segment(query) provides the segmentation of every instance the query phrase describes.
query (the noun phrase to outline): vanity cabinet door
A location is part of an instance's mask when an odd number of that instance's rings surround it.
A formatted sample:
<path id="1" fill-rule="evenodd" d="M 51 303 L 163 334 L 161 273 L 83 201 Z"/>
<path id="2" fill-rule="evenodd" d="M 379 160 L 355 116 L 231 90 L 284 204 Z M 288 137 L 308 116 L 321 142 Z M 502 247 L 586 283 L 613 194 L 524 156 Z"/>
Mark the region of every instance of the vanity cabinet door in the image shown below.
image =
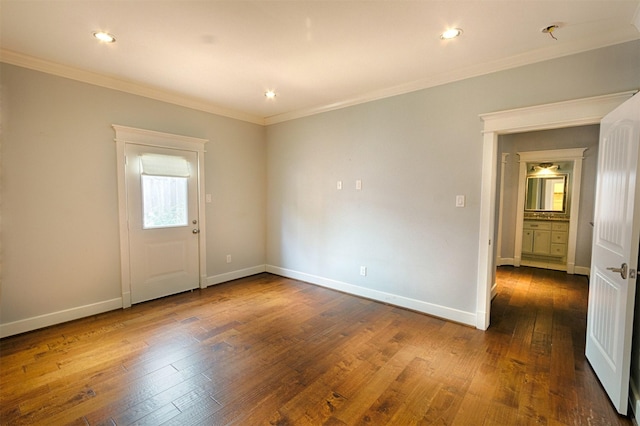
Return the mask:
<path id="1" fill-rule="evenodd" d="M 523 232 L 522 247 L 522 253 L 533 253 L 534 231 L 532 230 L 524 230 Z"/>
<path id="2" fill-rule="evenodd" d="M 551 236 L 551 231 L 545 230 L 535 230 L 534 233 L 533 249 L 533 253 L 536 254 L 546 255 L 550 254 Z"/>

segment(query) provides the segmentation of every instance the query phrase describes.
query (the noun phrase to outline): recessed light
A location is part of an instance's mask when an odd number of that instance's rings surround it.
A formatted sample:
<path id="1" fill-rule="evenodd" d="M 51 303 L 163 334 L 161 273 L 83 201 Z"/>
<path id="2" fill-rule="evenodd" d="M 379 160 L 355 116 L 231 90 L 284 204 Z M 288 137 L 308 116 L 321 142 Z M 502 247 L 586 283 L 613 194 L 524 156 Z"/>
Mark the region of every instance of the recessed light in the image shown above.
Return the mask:
<path id="1" fill-rule="evenodd" d="M 101 32 L 94 32 L 93 35 L 95 38 L 102 42 L 109 43 L 114 43 L 116 40 L 114 36 L 108 33 L 99 31 Z"/>
<path id="2" fill-rule="evenodd" d="M 264 93 L 264 94 L 267 99 L 273 99 L 277 96 L 276 95 L 275 91 L 271 90 L 269 90 Z"/>
<path id="3" fill-rule="evenodd" d="M 462 30 L 458 28 L 453 28 L 447 30 L 441 34 L 440 38 L 446 40 L 452 39 L 458 37 L 462 34 Z"/>

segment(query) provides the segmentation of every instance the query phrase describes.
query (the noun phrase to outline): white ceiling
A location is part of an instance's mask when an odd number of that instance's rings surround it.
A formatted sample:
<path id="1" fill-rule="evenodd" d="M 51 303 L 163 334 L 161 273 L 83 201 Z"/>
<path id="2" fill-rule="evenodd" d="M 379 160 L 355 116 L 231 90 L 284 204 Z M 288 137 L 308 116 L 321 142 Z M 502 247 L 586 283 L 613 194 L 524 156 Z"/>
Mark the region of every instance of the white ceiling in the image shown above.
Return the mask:
<path id="1" fill-rule="evenodd" d="M 274 1 L 110 0 L 1 0 L 0 60 L 257 123 L 272 123 L 486 73 L 640 38 L 638 13 L 640 0 L 500 0 Z M 110 45 L 97 42 L 91 34 L 100 29 L 114 34 L 118 42 Z M 456 40 L 442 41 L 438 35 L 449 27 L 461 27 L 465 33 Z M 556 41 L 540 29 L 557 23 Z M 274 100 L 265 99 L 264 93 L 268 88 L 278 92 Z"/>

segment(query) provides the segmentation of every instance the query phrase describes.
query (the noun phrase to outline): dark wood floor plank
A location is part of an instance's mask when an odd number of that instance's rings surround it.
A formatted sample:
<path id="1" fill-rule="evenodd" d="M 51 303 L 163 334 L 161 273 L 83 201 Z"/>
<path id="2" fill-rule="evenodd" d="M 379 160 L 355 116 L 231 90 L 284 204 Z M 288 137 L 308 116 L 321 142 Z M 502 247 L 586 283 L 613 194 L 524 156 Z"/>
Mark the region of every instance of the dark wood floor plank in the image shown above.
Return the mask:
<path id="1" fill-rule="evenodd" d="M 401 373 L 413 358 L 411 351 L 401 349 L 393 354 L 386 362 L 371 375 L 368 381 L 351 396 L 347 396 L 349 403 L 344 405 L 340 410 L 336 412 L 333 416 L 347 424 L 354 424 L 362 422 L 367 411 Z"/>
<path id="2" fill-rule="evenodd" d="M 430 364 L 422 358 L 415 357 L 407 365 L 397 377 L 368 409 L 363 416 L 364 421 L 371 424 L 389 424 L 392 418 L 402 409 L 404 404 L 406 404 L 412 390 L 422 386 L 425 378 L 431 375 L 432 371 Z"/>
<path id="3" fill-rule="evenodd" d="M 70 408 L 64 412 L 51 417 L 51 422 L 62 424 L 70 418 L 85 416 L 91 424 L 105 421 L 134 405 L 151 397 L 176 381 L 176 370 L 169 365 L 154 372 L 141 377 L 125 374 L 96 382 L 92 387 L 96 397 Z"/>
<path id="4" fill-rule="evenodd" d="M 165 413 L 164 407 L 171 405 L 178 411 L 173 402 L 174 401 L 197 390 L 198 391 L 205 394 L 210 394 L 216 391 L 215 387 L 208 385 L 212 382 L 203 375 L 198 374 L 191 377 L 164 390 L 149 398 L 147 398 L 129 408 L 123 412 L 113 417 L 114 421 L 118 424 L 131 424 L 160 410 Z"/>
<path id="5" fill-rule="evenodd" d="M 270 274 L 261 274 L 208 288 L 173 296 L 0 340 L 0 424 L 147 425 L 418 425 L 632 425 L 629 419 L 617 415 L 585 358 L 584 351 L 588 284 L 585 277 L 531 268 L 500 267 L 497 274 L 498 293 L 492 303 L 491 326 L 486 332 L 428 316 Z"/>

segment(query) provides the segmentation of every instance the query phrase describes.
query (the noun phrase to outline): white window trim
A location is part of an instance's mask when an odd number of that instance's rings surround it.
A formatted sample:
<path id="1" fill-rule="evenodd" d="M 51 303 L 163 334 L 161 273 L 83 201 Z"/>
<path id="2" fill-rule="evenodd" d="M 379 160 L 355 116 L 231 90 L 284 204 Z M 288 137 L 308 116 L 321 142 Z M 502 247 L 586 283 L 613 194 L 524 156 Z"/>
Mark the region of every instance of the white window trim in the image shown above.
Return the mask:
<path id="1" fill-rule="evenodd" d="M 207 275 L 206 264 L 206 242 L 204 168 L 204 147 L 208 140 L 197 138 L 123 126 L 114 124 L 117 159 L 117 175 L 119 218 L 121 274 L 122 307 L 127 308 L 131 306 L 131 296 L 129 238 L 127 211 L 125 171 L 125 144 L 132 144 L 177 149 L 196 152 L 198 159 L 198 208 L 200 236 L 199 241 L 199 282 L 200 288 L 205 288 Z"/>

